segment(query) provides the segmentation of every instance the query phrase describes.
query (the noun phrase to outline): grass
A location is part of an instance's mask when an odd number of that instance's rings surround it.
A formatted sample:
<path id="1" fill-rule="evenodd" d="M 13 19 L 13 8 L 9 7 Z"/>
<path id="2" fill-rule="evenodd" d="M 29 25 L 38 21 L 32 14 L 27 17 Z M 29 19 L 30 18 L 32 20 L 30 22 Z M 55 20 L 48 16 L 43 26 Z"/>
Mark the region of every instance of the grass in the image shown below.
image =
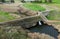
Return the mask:
<path id="1" fill-rule="evenodd" d="M 59 4 L 60 4 L 60 0 L 52 0 L 54 3 Z"/>
<path id="2" fill-rule="evenodd" d="M 0 22 L 2 22 L 7 21 L 15 19 L 15 17 L 11 16 L 8 12 L 4 12 L 0 11 Z"/>
<path id="3" fill-rule="evenodd" d="M 46 9 L 36 4 L 32 3 L 26 3 L 24 4 L 23 5 L 23 6 L 31 10 L 38 11 L 44 11 Z"/>
<path id="4" fill-rule="evenodd" d="M 56 10 L 53 11 L 47 17 L 49 20 L 60 20 L 60 1 L 59 0 L 52 0 L 53 1 L 53 3 L 49 3 L 49 4 L 47 4 L 47 5 L 52 7 L 52 9 L 55 9 L 56 8 Z M 56 7 L 54 8 L 54 7 Z"/>
<path id="5" fill-rule="evenodd" d="M 60 11 L 54 11 L 50 12 L 50 14 L 46 17 L 50 20 L 60 20 Z"/>
<path id="6" fill-rule="evenodd" d="M 60 0 L 52 0 L 53 4 L 55 3 L 56 4 L 60 4 Z M 44 4 L 45 1 L 46 0 L 42 0 Z"/>
<path id="7" fill-rule="evenodd" d="M 27 36 L 27 32 L 21 27 L 19 26 L 18 28 L 17 26 L 15 27 L 10 26 L 8 27 L 5 26 L 5 27 L 0 26 L 0 39 L 25 39 L 29 38 L 25 36 Z"/>
<path id="8" fill-rule="evenodd" d="M 25 30 L 22 29 L 20 27 L 12 27 L 10 26 L 10 27 L 0 27 L 0 39 L 27 39 L 26 36 L 27 35 L 26 33 Z M 12 20 L 15 19 L 15 17 L 9 15 L 9 13 L 0 11 L 0 22 L 9 21 L 9 20 Z M 24 4 L 24 5 L 27 8 L 35 11 L 42 11 L 46 9 L 36 4 Z M 50 14 L 47 17 L 49 20 L 60 20 L 60 11 L 52 11 L 52 12 L 50 12 Z M 59 4 L 58 7 L 60 7 L 60 4 L 59 3 L 60 3 L 60 1 L 59 0 L 53 0 L 53 2 L 55 2 L 56 4 Z M 38 27 L 38 30 L 41 29 Z M 51 3 L 51 4 L 54 4 L 54 3 Z M 60 22 L 58 24 L 60 24 Z M 56 22 L 55 24 L 57 24 Z M 51 6 L 51 5 L 50 5 Z M 56 5 L 57 6 L 57 5 Z"/>

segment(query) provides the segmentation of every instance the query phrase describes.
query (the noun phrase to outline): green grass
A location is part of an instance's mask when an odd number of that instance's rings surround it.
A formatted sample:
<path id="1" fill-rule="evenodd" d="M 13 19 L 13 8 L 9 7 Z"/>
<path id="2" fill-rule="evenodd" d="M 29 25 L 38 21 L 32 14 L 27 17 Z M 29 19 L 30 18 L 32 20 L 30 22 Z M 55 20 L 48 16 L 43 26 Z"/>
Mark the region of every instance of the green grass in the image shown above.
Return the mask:
<path id="1" fill-rule="evenodd" d="M 0 11 L 0 22 L 1 22 L 12 20 L 16 18 L 14 17 L 9 14 L 10 13 Z"/>
<path id="2" fill-rule="evenodd" d="M 55 3 L 60 4 L 60 0 L 51 0 Z"/>
<path id="3" fill-rule="evenodd" d="M 36 11 L 44 11 L 46 9 L 36 4 L 32 3 L 26 3 L 22 5 L 28 9 Z"/>
<path id="4" fill-rule="evenodd" d="M 60 4 L 60 0 L 52 0 L 53 3 Z M 45 0 L 41 0 L 44 2 L 45 2 Z"/>
<path id="5" fill-rule="evenodd" d="M 50 20 L 60 20 L 60 11 L 54 11 L 50 12 L 50 14 L 46 17 Z"/>

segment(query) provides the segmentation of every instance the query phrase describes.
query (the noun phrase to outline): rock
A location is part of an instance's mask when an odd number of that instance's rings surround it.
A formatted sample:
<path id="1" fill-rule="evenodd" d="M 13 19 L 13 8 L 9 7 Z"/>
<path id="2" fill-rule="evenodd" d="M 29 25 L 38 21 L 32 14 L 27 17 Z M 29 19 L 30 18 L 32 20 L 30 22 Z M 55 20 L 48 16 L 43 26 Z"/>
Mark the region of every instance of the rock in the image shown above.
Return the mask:
<path id="1" fill-rule="evenodd" d="M 60 39 L 60 33 L 58 36 L 58 39 Z"/>
<path id="2" fill-rule="evenodd" d="M 55 38 L 45 34 L 35 33 L 28 33 L 28 36 L 32 39 L 55 39 Z"/>
<path id="3" fill-rule="evenodd" d="M 28 16 L 33 16 L 38 14 L 39 13 L 28 9 L 21 6 L 18 10 L 19 14 L 24 14 Z"/>

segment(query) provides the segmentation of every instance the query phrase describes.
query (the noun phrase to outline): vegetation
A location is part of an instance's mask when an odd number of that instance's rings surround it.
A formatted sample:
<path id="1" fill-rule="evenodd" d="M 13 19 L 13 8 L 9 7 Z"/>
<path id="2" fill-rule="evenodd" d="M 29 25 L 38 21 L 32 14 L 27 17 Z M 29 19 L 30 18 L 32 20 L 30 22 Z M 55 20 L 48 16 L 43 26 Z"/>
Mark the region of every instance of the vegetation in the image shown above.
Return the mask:
<path id="1" fill-rule="evenodd" d="M 5 0 L 0 0 L 3 2 L 5 2 Z"/>
<path id="2" fill-rule="evenodd" d="M 6 27 L 8 26 L 2 27 L 0 25 L 0 39 L 27 39 L 28 35 L 27 37 L 27 33 L 22 27 L 18 26 L 15 26 L 11 27 L 13 26 Z M 32 3 L 25 3 L 22 5 L 28 9 L 30 9 L 36 11 L 44 11 L 45 9 L 46 8 L 42 7 L 39 5 L 35 3 L 36 4 Z M 0 22 L 1 22 L 12 20 L 16 18 L 12 16 L 7 12 L 0 11 Z M 53 11 L 51 11 L 47 17 L 49 20 L 60 20 L 60 11 L 56 10 L 58 11 L 55 10 Z M 47 0 L 42 0 L 41 2 L 43 3 L 43 1 L 46 3 L 49 2 L 48 6 L 49 6 L 55 5 L 53 4 L 56 3 L 56 6 L 60 8 L 60 1 L 58 0 L 51 0 L 47 1 Z M 38 27 L 38 30 L 43 29 L 41 28 L 45 26 L 41 26 L 40 29 L 38 25 L 37 29 Z M 60 24 L 60 22 L 56 22 L 55 24 Z M 11 2 L 14 2 L 14 0 L 11 0 Z M 2 2 L 6 2 L 3 0 L 2 0 Z M 50 4 L 51 5 L 49 5 L 49 4 Z M 59 10 L 60 10 L 60 9 L 59 8 Z M 53 2 L 53 3 L 52 3 L 52 2 Z"/>
<path id="3" fill-rule="evenodd" d="M 51 7 L 55 10 L 53 11 L 46 17 L 50 20 L 60 20 L 60 1 L 58 0 L 53 0 L 53 3 L 51 4 L 49 4 L 47 5 Z"/>
<path id="4" fill-rule="evenodd" d="M 15 17 L 11 16 L 8 12 L 4 12 L 0 11 L 0 22 L 2 22 L 7 21 L 15 19 Z"/>
<path id="5" fill-rule="evenodd" d="M 6 1 L 6 0 L 0 0 L 0 2 L 1 2 L 5 3 Z M 11 1 L 11 3 L 14 3 L 14 0 L 8 0 L 7 1 Z"/>
<path id="6" fill-rule="evenodd" d="M 23 5 L 23 6 L 29 9 L 36 11 L 44 11 L 46 9 L 36 4 L 32 3 L 26 3 L 24 4 Z"/>
<path id="7" fill-rule="evenodd" d="M 60 20 L 60 11 L 54 11 L 50 12 L 50 14 L 46 17 L 50 20 Z"/>
<path id="8" fill-rule="evenodd" d="M 14 3 L 14 0 L 11 0 L 11 3 Z"/>
<path id="9" fill-rule="evenodd" d="M 27 35 L 26 31 L 21 27 L 20 26 L 16 27 L 18 26 L 14 27 L 11 26 L 7 27 L 6 26 L 4 27 L 0 26 L 0 39 L 27 39 L 26 35 L 27 37 Z"/>
<path id="10" fill-rule="evenodd" d="M 60 1 L 58 0 L 53 0 L 53 3 L 60 4 Z"/>
<path id="11" fill-rule="evenodd" d="M 52 0 L 45 0 L 45 2 L 53 3 L 52 2 Z"/>

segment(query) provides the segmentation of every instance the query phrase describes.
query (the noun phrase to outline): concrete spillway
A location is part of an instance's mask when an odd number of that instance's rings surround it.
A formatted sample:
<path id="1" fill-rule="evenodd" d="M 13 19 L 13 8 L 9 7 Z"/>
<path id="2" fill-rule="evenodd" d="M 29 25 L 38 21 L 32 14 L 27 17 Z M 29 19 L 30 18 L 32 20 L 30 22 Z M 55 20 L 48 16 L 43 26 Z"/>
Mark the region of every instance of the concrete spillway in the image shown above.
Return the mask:
<path id="1" fill-rule="evenodd" d="M 20 14 L 20 15 L 25 15 L 25 17 L 19 19 L 12 20 L 7 22 L 1 22 L 0 25 L 4 25 L 4 26 L 7 25 L 7 26 L 11 26 L 12 25 L 12 26 L 22 26 L 22 27 L 29 28 L 29 27 L 35 26 L 37 22 L 42 20 L 43 22 L 47 23 L 47 18 L 45 17 L 47 14 L 45 14 L 44 15 L 42 14 L 43 12 L 37 12 L 27 9 L 23 7 L 22 6 L 18 7 L 18 9 L 16 11 L 20 12 L 18 14 Z M 8 10 L 12 10 L 13 8 L 11 9 L 11 8 L 8 8 Z M 8 7 L 11 7 L 11 6 L 8 6 Z M 11 12 L 11 11 L 8 11 Z M 7 7 L 6 7 L 7 8 Z M 4 9 L 5 10 L 5 9 Z M 14 9 L 15 10 L 15 9 Z M 50 11 L 49 11 L 50 12 Z M 46 13 L 46 12 L 45 12 Z"/>
<path id="2" fill-rule="evenodd" d="M 21 26 L 27 28 L 31 27 L 36 25 L 37 22 L 42 20 L 44 22 L 48 21 L 47 20 L 45 16 L 44 17 L 42 13 L 39 14 L 41 15 L 29 16 L 23 18 L 12 20 L 8 22 L 4 22 L 0 23 L 0 25 L 5 25 L 12 26 L 10 25 L 15 26 Z"/>

